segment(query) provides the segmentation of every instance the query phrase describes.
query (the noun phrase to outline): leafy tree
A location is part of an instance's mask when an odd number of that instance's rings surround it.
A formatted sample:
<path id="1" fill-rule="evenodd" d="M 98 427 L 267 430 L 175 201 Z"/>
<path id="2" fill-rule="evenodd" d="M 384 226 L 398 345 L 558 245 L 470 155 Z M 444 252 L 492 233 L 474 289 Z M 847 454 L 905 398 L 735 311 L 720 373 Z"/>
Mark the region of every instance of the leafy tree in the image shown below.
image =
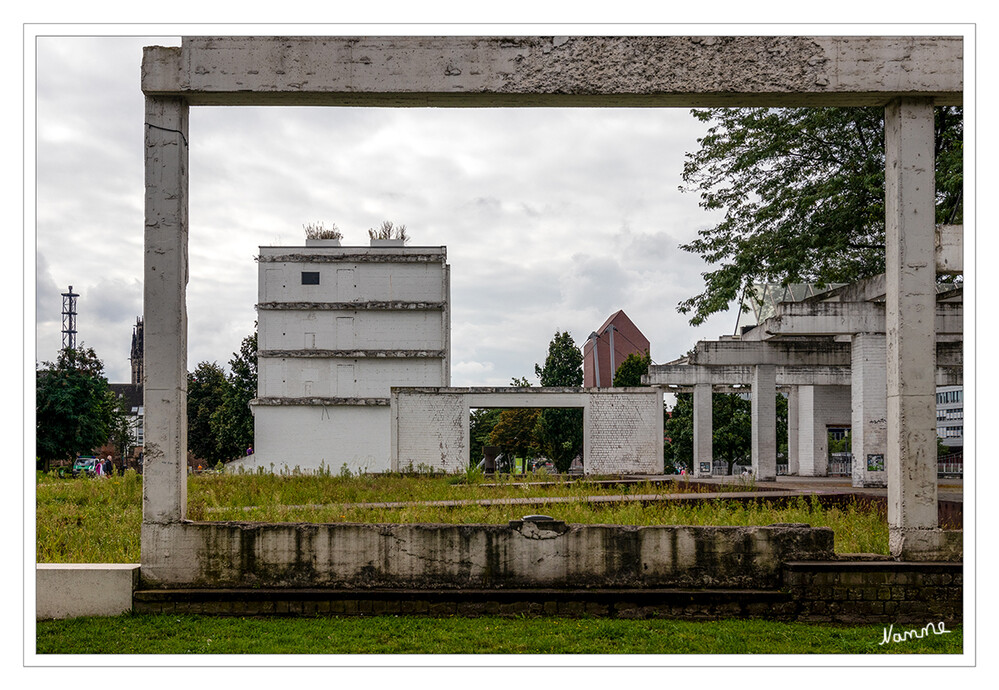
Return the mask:
<path id="1" fill-rule="evenodd" d="M 556 470 L 561 473 L 567 472 L 574 458 L 583 454 L 583 417 L 581 409 L 545 409 L 539 416 L 537 431 L 541 452 L 554 463 Z M 568 332 L 556 333 L 550 343 L 544 367 L 535 364 L 535 371 L 543 387 L 577 387 L 583 384 L 583 355 Z"/>
<path id="2" fill-rule="evenodd" d="M 664 425 L 664 462 L 667 466 L 671 465 L 676 468 L 686 468 L 688 472 L 692 470 L 693 462 L 693 405 L 691 393 L 676 393 L 676 402 Z"/>
<path id="3" fill-rule="evenodd" d="M 644 355 L 629 354 L 617 369 L 614 376 L 612 385 L 615 387 L 637 387 L 642 386 L 641 377 L 646 374 L 651 363 L 651 357 L 647 350 Z"/>
<path id="4" fill-rule="evenodd" d="M 540 447 L 536 429 L 541 413 L 541 409 L 531 408 L 515 408 L 501 411 L 496 424 L 489 436 L 489 445 L 497 446 L 509 457 L 533 458 L 540 454 Z"/>
<path id="5" fill-rule="evenodd" d="M 484 455 L 483 447 L 490 444 L 490 435 L 497 424 L 502 410 L 495 408 L 490 409 L 475 409 L 470 411 L 470 456 L 469 461 L 472 466 L 477 465 Z"/>
<path id="6" fill-rule="evenodd" d="M 723 311 L 754 283 L 849 282 L 885 271 L 884 111 L 880 108 L 713 108 L 692 110 L 695 119 L 711 124 L 697 152 L 687 154 L 683 171 L 684 191 L 698 192 L 703 209 L 724 211 L 724 218 L 714 227 L 699 231 L 699 238 L 680 247 L 701 257 L 714 267 L 704 274 L 704 292 L 680 302 L 678 312 L 691 315 L 690 323 L 697 326 L 713 313 Z M 936 174 L 937 222 L 962 223 L 962 188 L 963 110 L 959 107 L 936 108 Z"/>
<path id="7" fill-rule="evenodd" d="M 226 393 L 227 385 L 226 375 L 221 366 L 214 362 L 204 362 L 198 364 L 194 372 L 188 374 L 187 416 L 188 420 L 188 450 L 195 457 L 213 464 L 220 460 L 224 459 L 220 452 L 219 445 L 211 427 L 212 417 L 221 406 Z"/>
<path id="8" fill-rule="evenodd" d="M 211 416 L 210 427 L 216 439 L 220 459 L 228 460 L 241 455 L 254 441 L 254 419 L 248 403 L 257 396 L 257 335 L 256 331 L 243 339 L 240 349 L 229 362 L 230 371 L 221 404 Z"/>
<path id="9" fill-rule="evenodd" d="M 36 454 L 44 462 L 44 469 L 48 471 L 51 460 L 68 460 L 79 454 L 89 453 L 106 442 L 116 420 L 115 410 L 116 400 L 108 385 L 102 363 L 91 347 L 75 349 L 66 348 L 61 351 L 55 363 L 44 362 L 41 368 L 36 370 Z"/>
<path id="10" fill-rule="evenodd" d="M 751 456 L 751 401 L 736 394 L 725 394 L 717 393 L 712 396 L 712 451 L 714 458 L 725 460 L 728 465 L 728 474 L 732 474 L 734 465 L 747 463 Z M 668 439 L 664 449 L 666 463 L 693 470 L 693 397 L 691 393 L 677 393 L 677 402 L 665 423 L 665 435 Z M 775 401 L 777 413 L 777 444 L 787 450 L 787 400 L 778 393 Z"/>

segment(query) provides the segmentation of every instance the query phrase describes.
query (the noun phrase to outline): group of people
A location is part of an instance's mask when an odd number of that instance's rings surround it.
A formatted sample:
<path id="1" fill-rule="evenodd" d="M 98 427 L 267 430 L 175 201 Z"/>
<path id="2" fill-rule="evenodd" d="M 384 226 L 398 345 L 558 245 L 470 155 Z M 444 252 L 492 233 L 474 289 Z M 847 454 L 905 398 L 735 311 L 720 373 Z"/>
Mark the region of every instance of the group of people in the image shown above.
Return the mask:
<path id="1" fill-rule="evenodd" d="M 98 459 L 95 465 L 95 476 L 110 476 L 113 472 L 115 468 L 112 460 L 112 456 L 108 455 L 106 459 Z"/>

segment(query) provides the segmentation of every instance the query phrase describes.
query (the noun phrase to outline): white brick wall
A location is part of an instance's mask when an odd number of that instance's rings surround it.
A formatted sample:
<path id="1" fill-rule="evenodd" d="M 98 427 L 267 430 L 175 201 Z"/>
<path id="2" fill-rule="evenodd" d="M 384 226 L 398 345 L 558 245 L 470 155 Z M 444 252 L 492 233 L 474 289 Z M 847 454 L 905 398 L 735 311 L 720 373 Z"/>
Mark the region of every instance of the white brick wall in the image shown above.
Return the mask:
<path id="1" fill-rule="evenodd" d="M 663 473 L 663 409 L 661 396 L 641 394 L 591 393 L 589 397 L 588 414 L 588 425 L 590 429 L 587 439 L 591 445 L 584 468 L 587 474 L 621 474 L 638 473 L 659 474 Z"/>
<path id="2" fill-rule="evenodd" d="M 584 471 L 588 474 L 619 474 L 638 473 L 659 474 L 663 472 L 663 408 L 661 391 L 651 389 L 620 389 L 616 391 L 588 389 L 534 389 L 529 392 L 519 392 L 508 389 L 451 389 L 417 390 L 394 389 L 392 397 L 393 419 L 393 467 L 404 468 L 410 463 L 448 471 L 464 471 L 469 462 L 469 408 L 474 407 L 536 407 L 569 406 L 582 407 L 584 411 Z"/>
<path id="3" fill-rule="evenodd" d="M 462 472 L 468 467 L 469 441 L 469 428 L 467 396 L 460 394 L 429 393 L 399 395 L 393 421 L 396 425 L 396 452 L 393 458 L 393 469 L 406 470 L 410 465 L 414 468 L 427 467 L 449 472 Z"/>

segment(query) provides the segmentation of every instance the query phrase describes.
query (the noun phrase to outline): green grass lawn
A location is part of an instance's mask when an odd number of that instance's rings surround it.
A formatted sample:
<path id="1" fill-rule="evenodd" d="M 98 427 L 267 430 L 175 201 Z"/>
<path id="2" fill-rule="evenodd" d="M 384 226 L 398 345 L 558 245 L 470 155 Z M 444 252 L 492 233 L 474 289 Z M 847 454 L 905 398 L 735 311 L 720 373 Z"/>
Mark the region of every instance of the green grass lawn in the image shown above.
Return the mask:
<path id="1" fill-rule="evenodd" d="M 885 516 L 856 504 L 841 508 L 824 508 L 816 501 L 803 498 L 786 507 L 720 500 L 694 505 L 666 502 L 591 504 L 581 500 L 584 496 L 626 492 L 621 488 L 601 488 L 585 482 L 563 482 L 553 487 L 533 487 L 520 482 L 497 487 L 457 483 L 455 477 L 328 476 L 196 475 L 188 478 L 189 518 L 195 520 L 232 520 L 258 522 L 318 522 L 504 524 L 529 512 L 543 511 L 566 523 L 644 525 L 766 525 L 776 523 L 801 523 L 832 528 L 837 553 L 888 553 L 888 532 Z M 141 521 L 141 477 L 130 471 L 123 476 L 98 479 L 60 479 L 51 474 L 38 476 L 36 500 L 36 558 L 38 562 L 138 562 Z M 358 506 L 357 502 L 455 500 L 510 497 L 554 496 L 571 499 L 567 502 L 528 507 L 515 505 L 446 507 L 437 505 L 415 505 L 399 508 L 373 508 Z M 663 492 L 653 486 L 627 487 L 632 495 Z"/>
<path id="2" fill-rule="evenodd" d="M 176 615 L 126 615 L 110 618 L 82 618 L 37 623 L 37 654 L 533 654 L 961 654 L 963 640 L 962 629 L 898 643 L 880 644 L 884 638 L 883 626 L 843 626 L 744 620 L 697 622 L 654 619 L 641 620 L 542 618 L 430 618 L 414 617 L 224 618 Z"/>

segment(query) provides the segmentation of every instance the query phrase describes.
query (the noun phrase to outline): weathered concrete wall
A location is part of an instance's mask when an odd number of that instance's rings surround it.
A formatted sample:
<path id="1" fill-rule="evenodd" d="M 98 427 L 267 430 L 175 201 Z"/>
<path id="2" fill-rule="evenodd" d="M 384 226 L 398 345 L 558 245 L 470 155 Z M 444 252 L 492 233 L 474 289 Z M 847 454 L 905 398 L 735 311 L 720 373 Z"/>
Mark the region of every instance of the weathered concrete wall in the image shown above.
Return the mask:
<path id="1" fill-rule="evenodd" d="M 508 525 L 456 525 L 184 523 L 150 527 L 143 531 L 143 561 L 141 574 L 144 587 L 409 587 L 429 589 L 467 587 L 731 587 L 764 588 L 778 585 L 783 563 L 793 560 L 819 560 L 832 558 L 833 532 L 827 528 L 812 528 L 805 525 L 776 525 L 765 527 L 627 526 L 519 522 Z"/>
<path id="2" fill-rule="evenodd" d="M 114 616 L 132 610 L 132 594 L 139 581 L 139 564 L 78 564 L 42 563 L 36 565 L 36 619 L 59 619 L 83 616 Z"/>
<path id="3" fill-rule="evenodd" d="M 311 405 L 278 405 L 266 407 L 267 412 L 261 415 L 262 406 L 254 406 L 256 439 L 255 453 L 230 464 L 251 471 L 259 467 L 277 472 L 292 470 L 314 471 L 323 467 L 337 474 L 345 464 L 351 472 L 384 472 L 390 470 L 389 409 L 388 405 L 336 404 L 324 405 L 318 402 Z"/>
<path id="4" fill-rule="evenodd" d="M 464 471 L 470 461 L 469 413 L 472 408 L 574 407 L 583 409 L 584 441 L 583 465 L 585 474 L 658 474 L 663 472 L 663 411 L 661 390 L 646 388 L 587 389 L 575 388 L 547 388 L 525 389 L 497 388 L 392 388 L 392 465 L 394 469 L 422 465 L 449 472 Z"/>
<path id="5" fill-rule="evenodd" d="M 560 106 L 853 105 L 882 105 L 896 95 L 913 92 L 936 98 L 939 104 L 960 103 L 963 84 L 963 40 L 959 37 L 644 36 L 640 37 L 451 37 L 184 37 L 181 48 L 146 48 L 143 61 L 142 88 L 146 94 L 182 95 L 195 105 L 276 104 L 434 106 Z"/>

